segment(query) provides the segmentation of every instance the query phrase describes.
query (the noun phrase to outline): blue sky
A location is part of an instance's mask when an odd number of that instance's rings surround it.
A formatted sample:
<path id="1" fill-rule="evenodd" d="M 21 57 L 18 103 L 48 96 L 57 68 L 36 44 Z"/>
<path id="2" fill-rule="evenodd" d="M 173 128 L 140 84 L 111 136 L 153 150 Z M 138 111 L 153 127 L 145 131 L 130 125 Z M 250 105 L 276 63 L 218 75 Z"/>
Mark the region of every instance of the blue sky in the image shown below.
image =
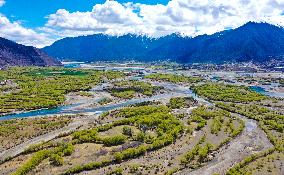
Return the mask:
<path id="1" fill-rule="evenodd" d="M 232 1 L 224 0 L 126 0 L 23 0 L 0 0 L 0 36 L 22 44 L 43 47 L 51 44 L 57 40 L 66 37 L 71 37 L 101 33 L 111 35 L 121 35 L 129 33 L 140 35 L 146 35 L 150 37 L 158 37 L 174 33 L 179 33 L 185 36 L 195 36 L 203 34 L 212 34 L 223 30 L 236 28 L 250 21 L 261 22 L 266 22 L 284 27 L 284 0 L 236 0 Z"/>
<path id="2" fill-rule="evenodd" d="M 6 0 L 5 6 L 0 9 L 0 13 L 4 14 L 12 20 L 22 21 L 22 24 L 27 27 L 38 27 L 42 26 L 46 23 L 47 19 L 45 17 L 49 14 L 55 13 L 59 9 L 65 9 L 70 12 L 83 11 L 89 11 L 96 4 L 100 4 L 105 2 L 105 0 Z M 167 4 L 169 0 L 136 0 L 135 2 L 139 3 L 148 4 Z M 123 3 L 129 2 L 129 0 L 118 0 L 118 2 Z"/>

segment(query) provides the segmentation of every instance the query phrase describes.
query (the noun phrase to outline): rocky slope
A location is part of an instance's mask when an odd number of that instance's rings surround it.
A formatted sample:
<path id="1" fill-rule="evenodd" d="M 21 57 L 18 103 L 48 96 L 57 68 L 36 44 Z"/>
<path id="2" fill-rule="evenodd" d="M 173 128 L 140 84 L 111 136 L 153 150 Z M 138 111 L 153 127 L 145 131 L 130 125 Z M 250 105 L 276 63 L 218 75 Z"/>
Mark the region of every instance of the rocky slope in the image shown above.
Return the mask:
<path id="1" fill-rule="evenodd" d="M 0 37 L 0 69 L 1 67 L 14 66 L 60 66 L 61 64 L 60 62 L 49 56 L 43 51 L 34 47 L 21 45 L 9 40 Z"/>

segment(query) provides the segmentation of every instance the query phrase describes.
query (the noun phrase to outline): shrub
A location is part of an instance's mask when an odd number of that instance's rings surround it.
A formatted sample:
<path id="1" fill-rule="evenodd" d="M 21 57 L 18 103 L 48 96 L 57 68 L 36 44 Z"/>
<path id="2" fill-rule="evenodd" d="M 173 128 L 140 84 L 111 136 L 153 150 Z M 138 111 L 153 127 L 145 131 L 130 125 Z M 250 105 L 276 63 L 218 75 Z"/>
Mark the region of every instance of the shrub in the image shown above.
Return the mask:
<path id="1" fill-rule="evenodd" d="M 11 175 L 24 175 L 26 174 L 33 169 L 38 165 L 45 159 L 49 156 L 51 152 L 47 150 L 43 150 L 39 151 L 33 155 L 31 159 L 26 162 L 23 166 L 16 170 L 16 172 Z"/>
<path id="2" fill-rule="evenodd" d="M 70 156 L 74 151 L 74 146 L 72 144 L 68 143 L 68 144 L 63 147 L 65 147 L 62 152 L 64 156 Z"/>
<path id="3" fill-rule="evenodd" d="M 114 146 L 119 145 L 125 143 L 125 141 L 128 139 L 123 135 L 115 135 L 117 136 L 103 138 L 102 141 L 104 145 L 109 146 Z"/>
<path id="4" fill-rule="evenodd" d="M 145 137 L 145 133 L 141 132 L 139 132 L 135 137 L 134 139 L 137 141 L 139 141 L 143 142 L 146 136 Z"/>
<path id="5" fill-rule="evenodd" d="M 116 169 L 106 174 L 107 175 L 122 175 L 123 169 L 121 168 L 116 168 Z"/>
<path id="6" fill-rule="evenodd" d="M 60 166 L 63 165 L 64 162 L 62 156 L 61 156 L 57 154 L 52 154 L 50 157 L 51 164 L 56 166 Z"/>
<path id="7" fill-rule="evenodd" d="M 124 126 L 123 129 L 123 133 L 124 135 L 132 137 L 133 133 L 131 128 L 127 126 Z"/>

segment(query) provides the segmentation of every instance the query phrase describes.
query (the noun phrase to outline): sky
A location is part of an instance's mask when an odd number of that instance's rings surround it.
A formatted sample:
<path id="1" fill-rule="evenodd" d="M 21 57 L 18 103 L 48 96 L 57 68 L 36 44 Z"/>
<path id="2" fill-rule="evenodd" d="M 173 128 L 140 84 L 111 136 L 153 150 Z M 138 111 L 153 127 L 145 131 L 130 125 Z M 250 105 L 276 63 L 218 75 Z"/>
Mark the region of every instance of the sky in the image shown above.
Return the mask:
<path id="1" fill-rule="evenodd" d="M 146 35 L 150 37 L 158 37 L 174 33 L 179 33 L 180 35 L 192 37 L 203 34 L 211 34 L 228 29 L 234 29 L 250 21 L 271 23 L 275 25 L 284 26 L 284 0 L 116 0 L 118 1 L 110 0 L 0 0 L 0 36 L 22 44 L 35 46 L 40 48 L 51 44 L 57 40 L 66 37 L 73 37 L 83 35 L 88 35 L 100 33 L 118 36 L 130 33 L 140 35 Z"/>

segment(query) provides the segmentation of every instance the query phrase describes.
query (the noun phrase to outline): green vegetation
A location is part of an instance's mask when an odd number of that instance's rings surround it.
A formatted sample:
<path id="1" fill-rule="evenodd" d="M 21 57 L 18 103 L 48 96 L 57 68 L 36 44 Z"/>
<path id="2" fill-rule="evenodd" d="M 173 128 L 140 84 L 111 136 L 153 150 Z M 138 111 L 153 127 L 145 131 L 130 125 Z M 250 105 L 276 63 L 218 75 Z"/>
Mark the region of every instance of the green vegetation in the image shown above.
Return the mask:
<path id="1" fill-rule="evenodd" d="M 214 134 L 218 134 L 219 131 L 220 133 L 223 124 L 224 122 L 224 117 L 221 115 L 218 116 L 213 119 L 213 121 L 211 127 L 211 133 Z"/>
<path id="2" fill-rule="evenodd" d="M 272 149 L 270 149 L 254 155 L 248 157 L 240 163 L 236 165 L 228 171 L 227 175 L 232 175 L 232 174 L 236 175 L 241 174 L 281 174 L 282 165 L 284 157 L 284 153 L 282 152 L 275 151 Z"/>
<path id="3" fill-rule="evenodd" d="M 243 103 L 259 101 L 266 99 L 267 97 L 252 91 L 247 87 L 243 86 L 239 86 L 220 84 L 212 83 L 209 83 L 198 86 L 195 86 L 193 89 L 195 93 L 199 95 L 207 98 L 210 100 L 218 101 L 231 102 L 239 102 Z"/>
<path id="4" fill-rule="evenodd" d="M 34 69 L 32 67 L 30 71 L 25 73 L 26 75 L 33 76 L 44 76 L 42 77 L 56 76 L 60 75 L 61 76 L 84 76 L 88 74 L 87 72 L 82 71 L 74 69 L 70 69 L 54 68 L 43 69 L 39 68 Z"/>
<path id="5" fill-rule="evenodd" d="M 94 95 L 92 93 L 83 91 L 78 92 L 78 95 L 88 97 L 92 97 Z"/>
<path id="6" fill-rule="evenodd" d="M 62 158 L 58 158 L 58 156 L 61 157 L 60 155 L 68 156 L 71 153 L 70 150 L 74 151 L 73 145 L 69 144 L 65 144 L 61 146 L 50 150 L 41 150 L 37 152 L 33 155 L 31 159 L 30 159 L 23 165 L 14 173 L 11 175 L 24 175 L 31 171 L 33 169 L 38 165 L 44 160 L 50 157 L 51 157 L 52 162 L 58 164 L 56 163 L 61 163 L 62 160 L 59 160 Z M 56 160 L 53 159 L 55 158 Z M 58 161 L 60 162 L 55 162 Z"/>
<path id="7" fill-rule="evenodd" d="M 124 126 L 123 129 L 123 133 L 124 135 L 132 137 L 133 133 L 132 129 L 130 127 L 126 126 Z"/>
<path id="8" fill-rule="evenodd" d="M 69 116 L 61 116 L 57 117 L 47 117 L 30 119 L 12 120 L 4 121 L 0 122 L 0 147 L 5 148 L 3 149 L 8 149 L 27 140 L 37 136 L 42 135 L 49 132 L 63 127 L 69 124 L 72 120 L 73 119 Z"/>
<path id="9" fill-rule="evenodd" d="M 183 75 L 167 74 L 162 74 L 156 73 L 158 74 L 153 74 L 145 76 L 145 78 L 156 80 L 158 81 L 159 80 L 166 81 L 174 83 L 195 83 L 201 81 L 201 79 L 197 77 L 188 77 Z"/>
<path id="10" fill-rule="evenodd" d="M 98 103 L 101 105 L 105 105 L 112 102 L 112 99 L 110 98 L 105 98 L 101 99 Z"/>
<path id="11" fill-rule="evenodd" d="M 238 164 L 236 165 L 227 172 L 228 175 L 232 175 L 251 174 L 244 168 L 261 158 L 266 157 L 276 152 L 282 152 L 283 154 L 284 146 L 283 148 L 284 138 L 283 130 L 284 124 L 284 115 L 271 110 L 269 108 L 257 105 L 251 104 L 248 105 L 231 103 L 223 103 L 219 102 L 221 103 L 217 103 L 217 106 L 226 110 L 240 114 L 245 116 L 251 119 L 258 121 L 259 126 L 264 130 L 267 136 L 271 142 L 274 146 L 273 148 L 261 152 L 257 154 L 254 154 L 248 157 Z M 268 165 L 268 162 L 264 163 Z"/>
<path id="12" fill-rule="evenodd" d="M 117 136 L 112 136 L 103 138 L 102 141 L 105 146 L 114 146 L 123 144 L 128 139 L 123 135 L 115 135 Z"/>
<path id="13" fill-rule="evenodd" d="M 43 142 L 36 144 L 31 145 L 22 153 L 24 154 L 28 154 L 36 152 L 40 150 L 52 148 L 58 147 L 63 145 L 62 144 L 61 142 L 57 142 L 49 141 L 47 142 Z"/>
<path id="14" fill-rule="evenodd" d="M 97 127 L 92 129 L 75 132 L 73 135 L 73 143 L 98 142 L 96 141 L 100 140 L 97 133 L 106 131 L 114 127 L 124 125 L 129 125 L 134 126 L 140 129 L 140 133 L 138 133 L 136 137 L 141 141 L 144 141 L 145 143 L 137 147 L 133 148 L 128 148 L 122 151 L 114 153 L 113 158 L 109 160 L 105 160 L 101 162 L 95 162 L 80 166 L 77 166 L 64 173 L 67 174 L 72 174 L 81 172 L 85 170 L 90 170 L 105 166 L 110 164 L 114 162 L 121 162 L 121 161 L 137 157 L 142 155 L 149 151 L 151 151 L 159 149 L 174 142 L 174 141 L 183 130 L 183 126 L 180 121 L 173 116 L 170 112 L 169 108 L 165 106 L 140 106 L 138 107 L 129 107 L 121 109 L 118 113 L 114 114 L 118 117 L 123 116 L 125 119 L 118 120 L 110 124 L 105 125 Z M 108 138 L 108 141 L 111 145 L 124 143 L 126 137 L 122 138 L 120 135 L 118 140 L 116 135 L 115 138 Z M 152 130 L 155 129 L 158 137 L 150 137 L 144 134 L 148 130 Z M 132 134 L 128 128 L 124 126 L 123 132 L 128 135 Z"/>
<path id="15" fill-rule="evenodd" d="M 46 171 L 51 170 L 57 173 L 69 175 L 91 170 L 104 171 L 104 174 L 144 173 L 153 174 L 164 173 L 169 175 L 185 168 L 194 169 L 203 165 L 214 157 L 210 154 L 226 144 L 242 132 L 245 126 L 244 122 L 236 113 L 257 121 L 259 125 L 265 132 L 275 147 L 250 156 L 230 169 L 227 174 L 249 174 L 263 167 L 269 172 L 274 172 L 270 165 L 265 167 L 265 161 L 270 161 L 273 153 L 277 155 L 274 160 L 280 162 L 277 158 L 283 154 L 284 137 L 283 133 L 284 127 L 284 117 L 281 113 L 260 105 L 271 99 L 258 94 L 246 87 L 212 83 L 208 83 L 192 87 L 198 95 L 206 97 L 215 104 L 210 107 L 200 106 L 192 110 L 190 114 L 186 112 L 178 114 L 186 110 L 174 110 L 197 106 L 197 101 L 189 97 L 180 97 L 172 98 L 166 106 L 158 102 L 145 102 L 120 109 L 103 113 L 98 120 L 85 126 L 80 129 L 48 142 L 33 145 L 17 158 L 9 158 L 12 162 L 23 161 L 22 158 L 29 157 L 13 175 L 32 174 L 36 171 Z M 106 79 L 113 79 L 124 76 L 120 73 L 58 68 L 13 68 L 5 71 L 0 71 L 0 76 L 11 81 L 0 90 L 0 106 L 0 113 L 12 112 L 16 110 L 29 110 L 44 107 L 51 107 L 61 104 L 64 100 L 64 95 L 70 91 L 80 95 L 89 96 L 93 94 L 86 92 L 92 86 Z M 34 119 L 30 121 L 26 120 L 5 121 L 0 123 L 0 141 L 4 142 L 9 139 L 21 141 L 70 124 L 71 118 L 60 117 L 55 119 L 45 118 Z M 141 95 L 152 96 L 162 87 L 155 87 L 148 83 L 135 81 L 114 82 L 114 87 L 108 91 L 117 97 L 126 99 Z M 199 78 L 168 74 L 153 74 L 145 77 L 147 78 L 175 83 L 192 83 L 201 81 Z M 127 168 L 130 159 L 151 160 L 150 165 L 144 165 Z M 111 102 L 111 98 L 104 98 L 97 102 L 103 106 Z M 38 167 L 44 167 L 44 170 L 34 169 Z M 75 146 L 76 154 L 72 155 Z M 165 163 L 157 163 L 159 159 Z M 9 88 L 14 90 L 9 92 Z"/>
<path id="16" fill-rule="evenodd" d="M 224 120 L 221 118 L 225 117 L 229 117 L 230 119 L 230 113 L 224 110 L 219 110 L 203 107 L 198 107 L 192 111 L 190 120 L 188 122 L 189 124 L 193 122 L 195 122 L 198 124 L 196 129 L 199 130 L 203 128 L 207 123 L 208 118 L 209 119 L 213 119 L 213 125 L 211 128 L 211 132 L 213 133 L 217 133 L 217 131 L 220 131 L 221 125 Z M 215 119 L 215 123 L 214 121 Z"/>
<path id="17" fill-rule="evenodd" d="M 112 94 L 112 95 L 120 98 L 129 99 L 134 97 L 136 93 L 140 93 L 147 96 L 151 96 L 155 94 L 154 93 L 161 89 L 161 87 L 153 86 L 149 83 L 142 82 L 131 80 L 133 81 L 125 81 L 115 82 L 114 84 L 114 88 L 110 89 L 110 91 Z"/>
<path id="18" fill-rule="evenodd" d="M 233 112 L 238 113 L 247 117 L 254 120 L 258 121 L 260 126 L 266 133 L 271 142 L 275 145 L 277 150 L 283 150 L 284 136 L 283 132 L 284 124 L 284 115 L 281 115 L 281 114 L 271 110 L 269 108 L 260 106 L 258 105 L 248 105 L 229 103 L 217 103 L 217 106 L 226 110 Z"/>
<path id="19" fill-rule="evenodd" d="M 191 97 L 178 97 L 174 98 L 171 98 L 169 104 L 167 106 L 173 109 L 178 109 L 185 108 L 193 106 L 197 104 L 197 101 L 195 100 Z"/>
<path id="20" fill-rule="evenodd" d="M 112 93 L 113 96 L 120 98 L 126 99 L 130 99 L 134 97 L 136 93 L 134 90 L 122 90 L 124 91 L 113 90 Z"/>
<path id="21" fill-rule="evenodd" d="M 279 80 L 279 83 L 282 85 L 280 86 L 284 86 L 284 79 L 280 79 L 282 80 Z"/>
<path id="22" fill-rule="evenodd" d="M 178 171 L 180 169 L 176 168 L 172 168 L 174 169 L 171 169 L 164 174 L 166 175 L 172 175 Z"/>
<path id="23" fill-rule="evenodd" d="M 136 173 L 138 170 L 140 166 L 139 164 L 134 164 L 129 167 L 129 172 L 132 173 Z"/>
<path id="24" fill-rule="evenodd" d="M 203 136 L 200 140 L 198 144 L 192 149 L 183 156 L 181 160 L 181 164 L 187 167 L 194 168 L 198 167 L 199 166 L 204 162 L 205 162 L 207 158 L 209 153 L 212 151 L 213 151 L 213 145 L 209 143 L 204 143 L 205 139 L 205 136 Z"/>
<path id="25" fill-rule="evenodd" d="M 42 160 L 49 160 L 50 164 L 54 166 L 63 166 L 59 173 L 68 174 L 75 174 L 85 171 L 94 170 L 115 164 L 119 164 L 127 160 L 136 158 L 144 155 L 155 151 L 179 141 L 177 138 L 184 137 L 184 134 L 191 134 L 194 129 L 203 129 L 203 126 L 199 128 L 192 127 L 200 121 L 204 121 L 204 127 L 208 123 L 207 127 L 202 131 L 209 135 L 210 130 L 215 134 L 227 128 L 230 133 L 236 130 L 239 124 L 235 125 L 229 112 L 221 109 L 217 109 L 213 107 L 200 107 L 193 110 L 189 122 L 190 125 L 185 128 L 183 124 L 184 120 L 179 120 L 173 112 L 172 108 L 166 106 L 153 103 L 134 106 L 124 108 L 110 112 L 104 114 L 102 120 L 106 121 L 92 128 L 76 131 L 69 136 L 64 137 L 61 141 L 68 143 L 73 146 L 56 152 L 62 145 L 53 143 L 45 143 L 33 146 L 27 153 L 32 153 L 36 160 L 31 163 L 33 166 L 28 165 L 29 160 L 23 164 L 25 170 L 18 169 L 17 172 L 29 172 L 41 163 L 46 165 L 47 161 Z M 199 143 L 191 150 L 184 155 L 181 163 L 179 159 L 175 165 L 175 169 L 164 171 L 166 173 L 172 173 L 183 167 L 195 168 L 201 165 L 208 160 L 208 155 L 219 147 L 214 145 L 208 138 L 203 137 Z M 106 154 L 96 157 L 89 162 L 84 162 L 77 164 L 71 163 L 74 156 L 65 158 L 64 157 L 72 154 L 74 150 L 73 145 L 76 145 L 76 150 L 81 148 L 92 149 L 96 146 L 104 148 L 102 151 L 109 150 Z M 44 150 L 47 151 L 45 155 L 37 159 L 37 154 Z M 159 172 L 159 168 L 154 171 Z M 67 164 L 72 166 L 66 167 Z M 220 127 L 220 122 L 223 125 Z M 220 139 L 218 143 L 222 142 Z M 208 127 L 210 127 L 208 132 Z"/>
<path id="26" fill-rule="evenodd" d="M 51 164 L 55 166 L 59 166 L 63 165 L 64 161 L 62 157 L 63 156 L 61 156 L 58 154 L 52 154 L 50 157 Z"/>
<path id="27" fill-rule="evenodd" d="M 59 68 L 39 68 L 35 67 L 25 68 L 17 68 L 15 67 L 10 69 L 0 71 L 0 76 L 1 76 L 16 83 L 19 89 L 18 91 L 14 91 L 10 93 L 0 95 L 0 114 L 2 114 L 16 111 L 31 110 L 42 108 L 51 108 L 59 105 L 63 103 L 65 99 L 64 95 L 70 92 L 85 91 L 89 90 L 93 86 L 97 84 L 104 78 L 115 78 L 123 76 L 120 72 L 106 72 L 91 70 L 82 70 Z"/>
<path id="28" fill-rule="evenodd" d="M 116 169 L 106 174 L 107 175 L 122 175 L 123 173 L 123 169 L 121 168 L 116 168 Z"/>
<path id="29" fill-rule="evenodd" d="M 33 169 L 38 165 L 45 159 L 48 158 L 51 153 L 50 151 L 46 150 L 41 150 L 34 154 L 32 158 L 22 166 L 14 173 L 11 175 L 24 175 L 26 174 Z"/>
<path id="30" fill-rule="evenodd" d="M 276 150 L 273 148 L 271 149 L 269 149 L 265 151 L 261 152 L 257 154 L 254 154 L 244 159 L 244 160 L 237 164 L 235 166 L 228 170 L 229 171 L 225 174 L 228 175 L 241 175 L 246 173 L 244 171 L 243 173 L 243 168 L 248 165 L 254 161 L 258 159 L 266 156 L 271 154 Z"/>
<path id="31" fill-rule="evenodd" d="M 205 107 L 201 106 L 193 110 L 191 114 L 191 118 L 188 120 L 188 124 L 192 127 L 193 125 L 196 130 L 200 130 L 203 128 L 211 121 L 209 127 L 210 125 L 210 130 L 211 134 L 216 134 L 214 135 L 218 136 L 219 132 L 223 131 L 228 134 L 228 138 L 224 139 L 221 143 L 214 148 L 215 149 L 216 149 L 222 146 L 227 143 L 242 132 L 245 126 L 245 123 L 240 119 L 233 118 L 229 112 L 225 110 L 219 109 L 217 109 L 213 107 Z M 192 128 L 189 128 L 188 132 L 190 133 L 192 132 Z M 236 126 L 234 123 L 234 121 L 239 124 Z"/>

